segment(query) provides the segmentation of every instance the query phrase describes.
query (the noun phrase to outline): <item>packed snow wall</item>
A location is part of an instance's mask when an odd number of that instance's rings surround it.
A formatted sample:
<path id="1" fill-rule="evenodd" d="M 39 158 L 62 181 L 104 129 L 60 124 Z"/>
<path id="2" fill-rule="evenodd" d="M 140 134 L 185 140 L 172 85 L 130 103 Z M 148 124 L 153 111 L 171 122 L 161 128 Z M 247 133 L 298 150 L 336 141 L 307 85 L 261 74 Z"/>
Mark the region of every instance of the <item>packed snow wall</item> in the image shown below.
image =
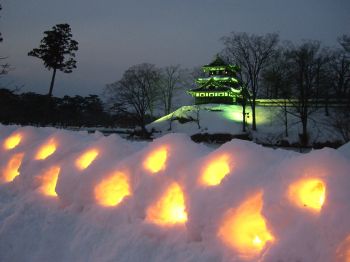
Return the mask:
<path id="1" fill-rule="evenodd" d="M 131 142 L 114 135 L 106 137 L 98 133 L 90 135 L 83 132 L 72 132 L 50 128 L 0 126 L 0 261 L 350 261 L 350 163 L 346 152 L 329 149 L 317 150 L 307 154 L 265 148 L 246 141 L 234 140 L 214 150 L 200 144 L 193 143 L 186 135 L 176 134 L 168 135 L 151 142 Z"/>

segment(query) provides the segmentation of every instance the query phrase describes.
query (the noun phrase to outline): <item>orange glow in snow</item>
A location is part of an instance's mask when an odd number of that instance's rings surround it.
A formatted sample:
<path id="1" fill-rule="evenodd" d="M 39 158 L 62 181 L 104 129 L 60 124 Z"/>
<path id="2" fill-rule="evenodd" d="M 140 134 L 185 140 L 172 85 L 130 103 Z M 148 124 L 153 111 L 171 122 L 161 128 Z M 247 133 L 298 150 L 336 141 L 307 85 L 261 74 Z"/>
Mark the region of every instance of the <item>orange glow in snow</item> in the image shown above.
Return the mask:
<path id="1" fill-rule="evenodd" d="M 12 135 L 5 140 L 4 145 L 3 144 L 4 149 L 9 150 L 13 149 L 19 145 L 22 139 L 22 135 L 18 133 L 13 135 Z"/>
<path id="2" fill-rule="evenodd" d="M 301 208 L 307 208 L 316 211 L 320 211 L 324 203 L 326 194 L 326 188 L 325 183 L 321 180 L 317 178 L 305 178 L 297 181 L 290 185 L 288 189 L 288 197 L 290 201 L 296 205 Z"/>
<path id="3" fill-rule="evenodd" d="M 145 160 L 143 164 L 144 168 L 149 171 L 153 173 L 156 173 L 164 169 L 165 169 L 167 157 L 168 153 L 166 148 L 164 147 L 161 148 L 156 150 L 150 153 Z"/>
<path id="4" fill-rule="evenodd" d="M 165 226 L 167 225 L 184 224 L 187 220 L 187 216 L 185 203 L 184 194 L 182 190 L 178 184 L 174 182 L 168 188 L 157 202 L 152 205 L 147 209 L 146 220 L 152 223 Z"/>
<path id="5" fill-rule="evenodd" d="M 264 248 L 267 242 L 273 242 L 274 238 L 268 229 L 264 218 L 261 213 L 263 206 L 262 191 L 245 200 L 238 208 L 228 210 L 224 216 L 223 222 L 218 231 L 218 236 L 226 245 L 235 249 L 239 254 L 242 259 L 251 259 L 260 254 L 260 253 Z"/>
<path id="6" fill-rule="evenodd" d="M 40 147 L 35 157 L 36 160 L 43 160 L 50 156 L 51 155 L 56 151 L 57 147 L 57 145 L 54 139 L 50 139 L 48 142 Z"/>
<path id="7" fill-rule="evenodd" d="M 60 167 L 58 166 L 54 166 L 45 171 L 39 179 L 41 180 L 41 185 L 39 189 L 40 192 L 45 195 L 50 196 L 57 196 L 57 195 L 56 191 L 55 191 L 58 178 L 60 171 Z"/>
<path id="8" fill-rule="evenodd" d="M 19 169 L 21 165 L 24 154 L 23 153 L 19 153 L 17 154 L 16 154 L 11 158 L 6 166 L 3 170 L 3 180 L 6 182 L 12 182 L 19 174 L 20 176 Z"/>
<path id="9" fill-rule="evenodd" d="M 112 175 L 104 179 L 98 184 L 94 187 L 94 193 L 97 203 L 103 206 L 117 206 L 127 196 L 131 195 L 131 193 L 128 176 L 121 172 L 117 172 Z"/>
<path id="10" fill-rule="evenodd" d="M 91 163 L 95 160 L 99 153 L 100 152 L 96 149 L 90 149 L 82 154 L 76 161 L 76 167 L 81 170 L 83 170 L 90 166 Z"/>
<path id="11" fill-rule="evenodd" d="M 200 182 L 202 185 L 213 186 L 219 185 L 224 177 L 230 173 L 230 167 L 228 161 L 229 160 L 228 156 L 224 155 L 212 160 L 205 168 L 203 173 L 200 179 Z"/>
<path id="12" fill-rule="evenodd" d="M 336 252 L 336 261 L 346 262 L 350 262 L 350 234 L 341 244 L 337 249 Z"/>

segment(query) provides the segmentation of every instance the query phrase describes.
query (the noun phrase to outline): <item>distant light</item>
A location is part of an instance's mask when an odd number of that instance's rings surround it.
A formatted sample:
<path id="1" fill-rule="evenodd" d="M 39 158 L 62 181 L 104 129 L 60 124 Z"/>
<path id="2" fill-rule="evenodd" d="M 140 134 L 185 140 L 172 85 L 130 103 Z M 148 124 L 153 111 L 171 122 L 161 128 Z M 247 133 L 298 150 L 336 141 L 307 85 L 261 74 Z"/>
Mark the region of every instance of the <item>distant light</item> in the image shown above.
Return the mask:
<path id="1" fill-rule="evenodd" d="M 80 170 L 83 170 L 89 167 L 94 160 L 95 160 L 99 153 L 100 152 L 96 149 L 91 149 L 85 152 L 77 159 L 75 163 L 77 168 Z"/>

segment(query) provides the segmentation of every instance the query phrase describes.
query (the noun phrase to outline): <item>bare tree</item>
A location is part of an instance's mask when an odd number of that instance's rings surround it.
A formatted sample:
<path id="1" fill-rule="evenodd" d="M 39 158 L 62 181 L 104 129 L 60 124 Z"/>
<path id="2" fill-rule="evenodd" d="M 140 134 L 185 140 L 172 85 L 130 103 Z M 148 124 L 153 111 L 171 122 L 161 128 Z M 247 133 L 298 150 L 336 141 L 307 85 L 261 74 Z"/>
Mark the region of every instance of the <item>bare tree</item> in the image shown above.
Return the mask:
<path id="1" fill-rule="evenodd" d="M 350 42 L 350 36 L 343 35 L 342 37 L 338 38 L 338 42 L 342 47 L 342 49 L 334 51 L 331 57 L 330 62 L 330 75 L 331 85 L 335 94 L 334 94 L 336 98 L 341 106 L 337 107 L 332 117 L 332 125 L 343 138 L 345 142 L 350 141 L 350 111 L 349 113 L 350 105 Z M 347 102 L 344 105 L 344 99 Z"/>
<path id="2" fill-rule="evenodd" d="M 0 42 L 4 41 L 3 40 L 1 32 L 0 33 Z M 0 12 L 2 9 L 2 5 L 0 3 Z"/>
<path id="3" fill-rule="evenodd" d="M 337 109 L 332 119 L 332 125 L 339 134 L 341 135 L 345 142 L 349 142 L 350 140 L 350 112 L 347 110 L 341 109 Z"/>
<path id="4" fill-rule="evenodd" d="M 338 50 L 334 51 L 330 58 L 330 62 L 329 65 L 330 69 L 329 76 L 331 81 L 331 85 L 334 92 L 334 96 L 338 99 L 343 99 L 347 97 L 349 97 L 350 83 L 350 60 L 347 56 L 346 53 L 342 50 Z"/>
<path id="5" fill-rule="evenodd" d="M 268 34 L 261 36 L 252 34 L 232 32 L 230 35 L 222 38 L 225 47 L 222 53 L 231 62 L 238 65 L 241 69 L 239 75 L 241 82 L 248 87 L 251 94 L 250 99 L 250 103 L 252 111 L 252 129 L 256 131 L 256 114 L 255 110 L 256 104 L 256 99 L 259 93 L 259 83 L 261 71 L 264 69 L 275 52 L 279 39 L 278 34 Z"/>
<path id="6" fill-rule="evenodd" d="M 172 109 L 173 105 L 173 100 L 176 90 L 180 89 L 181 85 L 181 76 L 180 65 L 173 65 L 163 68 L 161 71 L 161 78 L 160 87 L 161 99 L 164 109 L 164 114 L 166 115 L 170 113 Z"/>
<path id="7" fill-rule="evenodd" d="M 8 73 L 10 69 L 10 65 L 7 63 L 3 63 L 5 64 L 0 64 L 0 76 L 4 75 Z M 0 33 L 0 44 L 3 40 L 3 38 L 1 32 Z M 6 57 L 2 57 L 1 55 L 0 60 L 2 60 L 6 59 Z M 2 7 L 0 3 L 0 12 L 2 9 Z"/>
<path id="8" fill-rule="evenodd" d="M 350 53 L 350 36 L 348 35 L 344 35 L 338 38 L 338 40 L 339 44 L 343 47 L 346 52 Z"/>
<path id="9" fill-rule="evenodd" d="M 288 138 L 288 130 L 289 126 L 288 119 L 288 112 L 289 114 L 288 106 L 291 96 L 292 80 L 293 82 L 292 76 L 291 78 L 292 73 L 286 57 L 286 49 L 282 45 L 272 58 L 268 66 L 263 70 L 262 75 L 262 85 L 265 90 L 265 97 L 271 99 L 271 102 L 280 109 L 277 115 L 282 121 L 284 125 L 284 135 Z"/>
<path id="10" fill-rule="evenodd" d="M 316 111 L 315 102 L 318 97 L 318 75 L 320 71 L 325 65 L 325 61 L 322 57 L 323 50 L 321 49 L 320 42 L 316 41 L 307 41 L 296 47 L 291 45 L 289 50 L 286 53 L 290 70 L 290 76 L 292 80 L 293 89 L 292 90 L 292 97 L 289 101 L 293 110 L 289 112 L 300 119 L 302 126 L 302 132 L 300 135 L 300 140 L 302 145 L 307 145 L 308 141 L 308 121 L 311 114 Z"/>
<path id="11" fill-rule="evenodd" d="M 158 89 L 160 78 L 160 74 L 158 69 L 153 64 L 144 63 L 143 64 L 135 65 L 131 67 L 125 72 L 120 80 L 106 86 L 105 93 L 109 98 L 109 102 L 115 105 L 121 105 L 124 111 L 131 111 L 142 130 L 143 134 L 147 134 L 147 131 L 145 127 L 146 123 L 146 116 L 147 112 L 152 113 L 153 105 L 158 95 Z"/>

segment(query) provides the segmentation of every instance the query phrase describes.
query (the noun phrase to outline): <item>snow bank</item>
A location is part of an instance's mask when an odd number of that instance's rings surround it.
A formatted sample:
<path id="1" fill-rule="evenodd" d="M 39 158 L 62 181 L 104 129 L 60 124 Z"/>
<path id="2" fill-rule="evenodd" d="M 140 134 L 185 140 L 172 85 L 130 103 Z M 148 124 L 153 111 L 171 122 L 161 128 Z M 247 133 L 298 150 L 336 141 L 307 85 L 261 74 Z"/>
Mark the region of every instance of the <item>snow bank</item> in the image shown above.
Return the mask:
<path id="1" fill-rule="evenodd" d="M 234 140 L 214 150 L 203 145 L 192 143 L 188 136 L 180 134 L 166 135 L 150 143 L 126 141 L 115 135 L 105 137 L 98 133 L 92 135 L 47 128 L 0 126 L 0 261 L 259 261 L 349 261 L 350 243 L 350 165 L 347 156 L 336 150 L 326 149 L 300 154 L 289 151 L 268 149 L 249 142 Z"/>
<path id="2" fill-rule="evenodd" d="M 147 126 L 148 130 L 152 130 L 156 131 L 155 136 L 161 136 L 165 134 L 181 132 L 189 135 L 200 134 L 227 134 L 238 135 L 242 134 L 242 108 L 240 105 L 208 104 L 195 106 L 184 106 L 170 114 L 163 117 L 155 121 Z M 299 136 L 302 132 L 300 119 L 288 113 L 288 136 L 285 136 L 284 120 L 279 107 L 256 106 L 256 120 L 258 131 L 256 132 L 250 131 L 252 139 L 258 143 L 276 145 L 287 142 L 290 144 L 299 144 Z M 316 144 L 333 143 L 340 144 L 343 140 L 341 136 L 330 124 L 332 119 L 324 115 L 324 110 L 320 109 L 312 114 L 309 121 L 308 125 L 309 145 Z M 247 130 L 249 131 L 252 124 L 251 108 L 247 105 L 246 112 L 248 113 L 247 124 Z"/>

